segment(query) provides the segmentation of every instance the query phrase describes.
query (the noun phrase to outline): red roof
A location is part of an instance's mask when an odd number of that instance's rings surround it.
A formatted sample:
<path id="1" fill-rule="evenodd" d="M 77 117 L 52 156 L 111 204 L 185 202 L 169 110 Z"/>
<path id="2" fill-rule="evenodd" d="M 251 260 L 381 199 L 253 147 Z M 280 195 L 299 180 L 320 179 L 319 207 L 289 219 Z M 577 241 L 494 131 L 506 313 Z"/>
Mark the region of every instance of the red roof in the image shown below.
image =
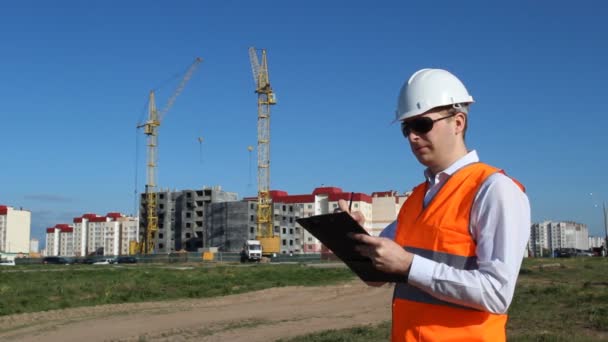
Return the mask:
<path id="1" fill-rule="evenodd" d="M 99 217 L 95 214 L 89 213 L 85 214 L 81 217 L 84 218 L 91 220 L 89 219 L 97 217 Z"/>
<path id="2" fill-rule="evenodd" d="M 351 196 L 350 192 L 343 192 L 341 188 L 335 187 L 319 187 L 314 190 L 312 194 L 290 195 L 285 191 L 275 190 L 269 191 L 273 202 L 278 203 L 313 203 L 315 200 L 315 195 L 328 195 L 328 201 L 338 201 L 339 199 L 343 199 L 349 201 Z M 372 203 L 372 197 L 363 193 L 354 193 L 352 196 L 352 201 L 360 201 L 370 203 Z M 257 197 L 249 197 L 242 199 L 245 201 L 257 201 Z"/>
<path id="3" fill-rule="evenodd" d="M 55 232 L 55 228 L 53 227 L 49 228 L 47 228 L 46 231 L 48 233 L 53 233 Z"/>
<path id="4" fill-rule="evenodd" d="M 117 220 L 115 219 L 120 218 L 124 216 L 120 213 L 116 212 L 111 212 L 109 213 L 105 216 L 114 220 Z"/>
<path id="5" fill-rule="evenodd" d="M 374 197 L 387 197 L 398 196 L 397 192 L 393 190 L 388 190 L 390 191 L 377 192 L 373 192 L 371 196 Z"/>
<path id="6" fill-rule="evenodd" d="M 306 195 L 294 195 L 279 197 L 273 197 L 273 202 L 282 203 L 310 203 L 314 202 L 315 196 L 313 195 L 308 195 L 304 194 Z"/>
<path id="7" fill-rule="evenodd" d="M 342 189 L 337 187 L 318 187 L 320 188 L 315 188 L 313 192 L 313 195 L 326 194 L 334 194 L 343 193 Z"/>
<path id="8" fill-rule="evenodd" d="M 107 220 L 108 219 L 104 216 L 100 216 L 102 217 L 94 217 L 90 218 L 90 222 L 106 222 Z"/>
<path id="9" fill-rule="evenodd" d="M 372 203 L 372 199 L 369 195 L 362 193 L 353 193 L 352 196 L 352 201 Z M 341 199 L 345 200 L 346 201 L 350 201 L 351 199 L 351 193 L 339 193 L 337 194 L 329 194 L 328 199 L 330 201 L 337 201 Z"/>
<path id="10" fill-rule="evenodd" d="M 4 205 L 0 205 L 0 215 L 7 215 L 8 207 Z"/>
<path id="11" fill-rule="evenodd" d="M 288 196 L 288 193 L 286 191 L 278 190 L 273 190 L 269 191 L 271 198 L 279 197 Z"/>
<path id="12" fill-rule="evenodd" d="M 69 233 L 73 232 L 73 228 L 71 227 L 62 227 L 61 230 L 62 233 Z"/>
<path id="13" fill-rule="evenodd" d="M 74 218 L 73 221 L 75 223 L 82 223 L 83 218 L 81 217 L 76 217 L 78 218 Z"/>

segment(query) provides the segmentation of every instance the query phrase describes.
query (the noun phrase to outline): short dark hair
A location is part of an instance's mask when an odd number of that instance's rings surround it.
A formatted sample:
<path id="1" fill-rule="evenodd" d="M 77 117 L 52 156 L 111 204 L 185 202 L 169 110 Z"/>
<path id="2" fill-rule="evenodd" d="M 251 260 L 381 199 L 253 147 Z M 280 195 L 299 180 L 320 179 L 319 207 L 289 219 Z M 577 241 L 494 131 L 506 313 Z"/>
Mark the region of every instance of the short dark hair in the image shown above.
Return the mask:
<path id="1" fill-rule="evenodd" d="M 466 137 L 466 133 L 468 126 L 468 104 L 459 104 L 458 107 L 454 105 L 449 105 L 437 107 L 432 110 L 437 111 L 439 111 L 441 116 L 446 116 L 458 113 L 459 112 L 464 114 L 465 116 L 465 125 L 463 131 L 463 139 L 464 141 Z M 447 119 L 452 121 L 452 118 Z"/>

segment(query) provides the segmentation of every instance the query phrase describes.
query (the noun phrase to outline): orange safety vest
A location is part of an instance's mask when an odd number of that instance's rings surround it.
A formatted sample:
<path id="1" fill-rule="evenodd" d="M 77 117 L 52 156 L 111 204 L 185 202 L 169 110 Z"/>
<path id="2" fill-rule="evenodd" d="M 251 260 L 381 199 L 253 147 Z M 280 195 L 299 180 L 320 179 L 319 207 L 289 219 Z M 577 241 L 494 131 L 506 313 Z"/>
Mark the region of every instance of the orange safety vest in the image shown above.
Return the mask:
<path id="1" fill-rule="evenodd" d="M 424 209 L 423 203 L 427 188 L 426 182 L 417 186 L 401 208 L 399 215 L 395 241 L 408 251 L 425 258 L 446 264 L 459 269 L 477 269 L 476 244 L 469 231 L 470 213 L 474 199 L 482 183 L 491 175 L 501 170 L 482 163 L 473 163 L 462 168 L 452 175 Z M 506 314 L 495 314 L 443 301 L 407 283 L 396 283 L 393 299 L 393 308 L 392 341 L 505 341 Z M 519 183 L 514 181 L 523 189 Z"/>

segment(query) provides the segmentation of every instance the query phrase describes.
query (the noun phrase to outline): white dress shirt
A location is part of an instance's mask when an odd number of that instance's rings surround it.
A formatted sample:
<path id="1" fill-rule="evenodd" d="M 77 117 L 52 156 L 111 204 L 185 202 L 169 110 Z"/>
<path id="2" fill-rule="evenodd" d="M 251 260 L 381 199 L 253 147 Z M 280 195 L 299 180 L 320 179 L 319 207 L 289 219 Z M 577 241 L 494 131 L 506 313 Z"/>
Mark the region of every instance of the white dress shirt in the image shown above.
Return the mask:
<path id="1" fill-rule="evenodd" d="M 505 313 L 511 302 L 524 253 L 530 234 L 531 219 L 529 202 L 525 193 L 508 177 L 501 173 L 494 173 L 482 184 L 473 202 L 470 219 L 470 233 L 476 244 L 476 251 L 478 270 L 462 270 L 415 255 L 409 272 L 408 283 L 442 300 L 494 313 Z M 479 161 L 477 153 L 473 150 L 443 171 L 434 176 L 426 169 L 425 175 L 429 184 L 424 200 L 425 207 L 453 173 L 465 166 Z M 383 230 L 380 236 L 394 239 L 397 225 L 393 222 Z"/>

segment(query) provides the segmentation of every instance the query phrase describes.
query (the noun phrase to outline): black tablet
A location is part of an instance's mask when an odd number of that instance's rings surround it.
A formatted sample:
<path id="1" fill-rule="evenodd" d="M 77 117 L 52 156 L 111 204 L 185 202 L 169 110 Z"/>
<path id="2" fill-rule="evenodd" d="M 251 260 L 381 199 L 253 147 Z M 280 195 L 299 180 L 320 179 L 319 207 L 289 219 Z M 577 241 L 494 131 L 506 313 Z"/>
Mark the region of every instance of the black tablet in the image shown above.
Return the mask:
<path id="1" fill-rule="evenodd" d="M 369 235 L 367 231 L 363 228 L 346 212 L 320 215 L 297 219 L 298 223 L 319 240 L 350 268 L 355 273 L 364 281 L 381 282 L 401 282 L 405 281 L 405 276 L 383 272 L 375 268 L 369 258 L 361 255 L 355 250 L 355 246 L 361 243 L 349 237 L 349 233 L 359 233 Z"/>

